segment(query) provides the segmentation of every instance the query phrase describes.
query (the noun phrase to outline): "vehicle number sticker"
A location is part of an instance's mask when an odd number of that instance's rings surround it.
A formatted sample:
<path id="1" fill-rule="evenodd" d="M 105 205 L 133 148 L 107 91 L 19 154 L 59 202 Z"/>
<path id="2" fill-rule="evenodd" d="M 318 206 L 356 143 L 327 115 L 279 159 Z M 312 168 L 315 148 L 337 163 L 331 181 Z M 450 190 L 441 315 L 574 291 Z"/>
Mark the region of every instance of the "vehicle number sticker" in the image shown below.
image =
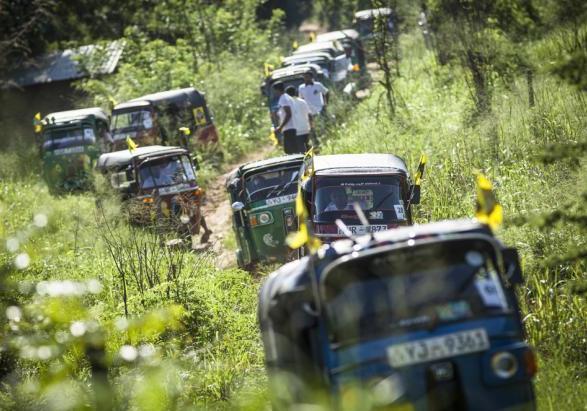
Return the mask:
<path id="1" fill-rule="evenodd" d="M 295 201 L 296 195 L 297 194 L 292 194 L 290 195 L 284 196 L 268 199 L 266 201 L 266 205 L 271 206 L 282 204 L 290 202 Z"/>
<path id="2" fill-rule="evenodd" d="M 65 155 L 77 153 L 83 153 L 84 151 L 84 147 L 82 146 L 79 146 L 75 147 L 71 147 L 62 149 L 58 149 L 53 151 L 54 155 Z"/>
<path id="3" fill-rule="evenodd" d="M 347 226 L 347 227 L 353 235 L 360 235 L 375 232 L 384 231 L 388 229 L 388 225 L 382 224 L 384 225 L 371 225 L 367 226 L 359 225 L 353 225 Z M 338 230 L 338 234 L 343 235 L 341 234 L 345 234 L 339 229 Z"/>
<path id="4" fill-rule="evenodd" d="M 486 278 L 488 279 L 483 278 L 475 280 L 475 285 L 479 294 L 481 297 L 485 306 L 490 307 L 505 307 L 505 302 L 495 283 L 492 279 Z"/>
<path id="5" fill-rule="evenodd" d="M 388 347 L 387 351 L 389 363 L 395 368 L 416 364 L 487 350 L 490 346 L 486 331 L 482 328 L 473 330 L 447 334 L 447 335 L 394 345 Z"/>
<path id="6" fill-rule="evenodd" d="M 403 205 L 399 204 L 395 204 L 394 207 L 397 218 L 397 219 L 401 220 L 405 220 L 406 219 Z"/>
<path id="7" fill-rule="evenodd" d="M 376 219 L 380 220 L 384 218 L 384 216 L 383 211 L 370 211 L 369 214 L 369 218 L 372 219 Z"/>

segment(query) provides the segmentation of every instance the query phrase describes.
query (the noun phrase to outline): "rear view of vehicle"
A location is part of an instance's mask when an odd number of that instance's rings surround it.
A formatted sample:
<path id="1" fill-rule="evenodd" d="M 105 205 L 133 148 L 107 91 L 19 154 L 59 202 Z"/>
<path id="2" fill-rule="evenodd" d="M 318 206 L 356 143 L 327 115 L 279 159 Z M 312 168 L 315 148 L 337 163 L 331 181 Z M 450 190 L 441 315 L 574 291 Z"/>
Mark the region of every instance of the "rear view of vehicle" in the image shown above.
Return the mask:
<path id="1" fill-rule="evenodd" d="M 51 113 L 42 120 L 42 130 L 40 134 L 40 146 L 43 163 L 43 175 L 50 189 L 55 192 L 64 192 L 76 190 L 86 190 L 92 188 L 92 172 L 99 154 L 108 150 L 111 143 L 111 137 L 109 131 L 109 119 L 105 112 L 99 108 L 91 108 L 70 111 Z"/>
<path id="2" fill-rule="evenodd" d="M 302 194 L 309 210 L 314 233 L 323 241 L 328 242 L 341 238 L 345 235 L 344 229 L 337 225 L 335 221 L 339 220 L 346 225 L 346 229 L 353 235 L 377 232 L 412 224 L 411 206 L 419 202 L 419 188 L 412 184 L 405 163 L 399 157 L 383 154 L 344 154 L 340 155 L 314 156 L 311 164 L 307 165 L 310 177 L 302 182 Z M 367 220 L 367 225 L 355 211 L 355 206 L 359 207 Z"/>
<path id="3" fill-rule="evenodd" d="M 239 267 L 248 268 L 258 262 L 288 261 L 294 255 L 285 242 L 286 236 L 291 232 L 297 230 L 294 206 L 297 190 L 297 183 L 299 176 L 299 170 L 304 157 L 300 155 L 290 155 L 246 164 L 233 171 L 227 180 L 227 190 L 230 196 L 233 210 L 233 229 L 238 242 L 237 259 Z"/>
<path id="4" fill-rule="evenodd" d="M 390 34 L 395 34 L 397 31 L 395 14 L 393 12 L 390 8 L 380 8 L 374 9 L 362 10 L 355 13 L 354 25 L 356 30 L 359 34 L 359 37 L 364 40 L 371 40 L 377 30 L 378 21 L 385 25 L 385 30 Z"/>
<path id="5" fill-rule="evenodd" d="M 525 340 L 514 288 L 522 279 L 517 252 L 504 246 L 494 238 L 488 227 L 469 220 L 459 220 L 409 227 L 375 234 L 369 238 L 343 240 L 324 247 L 316 254 L 285 266 L 268 278 L 260 293 L 259 316 L 271 388 L 277 409 L 288 409 L 294 404 L 317 403 L 331 409 L 398 410 L 535 410 L 532 378 L 537 370 L 534 355 Z"/>

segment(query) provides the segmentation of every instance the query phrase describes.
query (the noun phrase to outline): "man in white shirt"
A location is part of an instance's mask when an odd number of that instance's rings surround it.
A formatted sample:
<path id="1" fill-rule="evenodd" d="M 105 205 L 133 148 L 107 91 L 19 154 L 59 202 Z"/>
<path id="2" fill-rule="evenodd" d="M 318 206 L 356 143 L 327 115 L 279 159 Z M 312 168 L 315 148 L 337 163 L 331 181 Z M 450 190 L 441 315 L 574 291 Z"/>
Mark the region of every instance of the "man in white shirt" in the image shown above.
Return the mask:
<path id="1" fill-rule="evenodd" d="M 308 149 L 308 141 L 312 126 L 312 120 L 311 111 L 308 104 L 302 99 L 297 96 L 296 88 L 292 86 L 286 87 L 286 94 L 293 98 L 294 105 L 293 116 L 294 126 L 296 130 L 296 153 L 305 153 Z"/>
<path id="2" fill-rule="evenodd" d="M 311 110 L 312 115 L 317 115 L 322 113 L 325 109 L 328 102 L 329 90 L 319 82 L 314 81 L 312 72 L 310 71 L 304 73 L 304 84 L 300 85 L 298 91 L 299 96 L 307 102 Z"/>
<path id="3" fill-rule="evenodd" d="M 296 132 L 293 119 L 294 103 L 292 97 L 285 93 L 285 85 L 281 82 L 275 82 L 272 87 L 275 94 L 279 98 L 278 103 L 278 107 L 279 125 L 276 127 L 275 132 L 283 134 L 283 138 L 284 152 L 287 154 L 291 154 L 295 153 L 296 143 Z"/>

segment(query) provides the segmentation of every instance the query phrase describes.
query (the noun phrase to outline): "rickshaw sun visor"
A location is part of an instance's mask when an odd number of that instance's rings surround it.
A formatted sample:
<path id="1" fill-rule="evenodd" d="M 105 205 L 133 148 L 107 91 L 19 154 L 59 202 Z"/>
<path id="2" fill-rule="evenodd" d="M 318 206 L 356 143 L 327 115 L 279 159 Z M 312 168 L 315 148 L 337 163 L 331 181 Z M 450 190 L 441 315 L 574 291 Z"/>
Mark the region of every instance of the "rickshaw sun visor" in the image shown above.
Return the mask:
<path id="1" fill-rule="evenodd" d="M 139 184 L 142 189 L 149 189 L 174 185 L 185 183 L 195 182 L 196 178 L 194 169 L 189 159 L 185 154 L 180 156 L 172 156 L 159 159 L 148 160 L 142 163 L 139 168 Z"/>
<path id="2" fill-rule="evenodd" d="M 338 176 L 334 177 L 323 177 L 318 179 L 316 185 L 316 192 L 314 200 L 314 222 L 328 223 L 340 218 L 346 221 L 358 219 L 354 213 L 354 204 L 358 203 L 368 220 L 373 223 L 404 222 L 407 218 L 404 199 L 406 194 L 402 184 L 403 179 L 399 176 Z"/>
<path id="3" fill-rule="evenodd" d="M 489 315 L 502 314 L 510 311 L 500 277 L 493 243 L 479 239 L 459 239 L 405 247 L 354 259 L 336 266 L 323 274 L 320 290 L 325 302 L 329 333 L 333 342 L 341 343 L 374 338 L 396 333 L 405 333 L 407 329 L 422 328 L 430 329 L 447 322 L 462 321 Z"/>

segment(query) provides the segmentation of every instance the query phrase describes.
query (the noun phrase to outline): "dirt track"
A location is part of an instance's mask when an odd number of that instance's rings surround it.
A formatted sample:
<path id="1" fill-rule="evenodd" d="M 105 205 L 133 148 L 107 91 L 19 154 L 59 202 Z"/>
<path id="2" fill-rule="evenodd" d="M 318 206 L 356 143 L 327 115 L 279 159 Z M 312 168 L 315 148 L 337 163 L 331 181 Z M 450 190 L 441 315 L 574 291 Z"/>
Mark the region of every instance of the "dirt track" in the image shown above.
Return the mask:
<path id="1" fill-rule="evenodd" d="M 208 225 L 213 232 L 210 239 L 211 246 L 210 248 L 216 255 L 216 265 L 220 268 L 225 268 L 236 265 L 235 253 L 233 249 L 226 247 L 225 242 L 226 238 L 230 235 L 232 228 L 231 216 L 232 212 L 228 196 L 225 189 L 225 182 L 228 175 L 232 170 L 241 164 L 252 161 L 260 160 L 269 157 L 273 154 L 278 155 L 278 149 L 268 143 L 260 146 L 258 150 L 245 156 L 237 163 L 226 165 L 223 169 L 223 173 L 211 181 L 208 186 L 206 192 L 206 200 L 203 206 L 203 211 Z"/>

